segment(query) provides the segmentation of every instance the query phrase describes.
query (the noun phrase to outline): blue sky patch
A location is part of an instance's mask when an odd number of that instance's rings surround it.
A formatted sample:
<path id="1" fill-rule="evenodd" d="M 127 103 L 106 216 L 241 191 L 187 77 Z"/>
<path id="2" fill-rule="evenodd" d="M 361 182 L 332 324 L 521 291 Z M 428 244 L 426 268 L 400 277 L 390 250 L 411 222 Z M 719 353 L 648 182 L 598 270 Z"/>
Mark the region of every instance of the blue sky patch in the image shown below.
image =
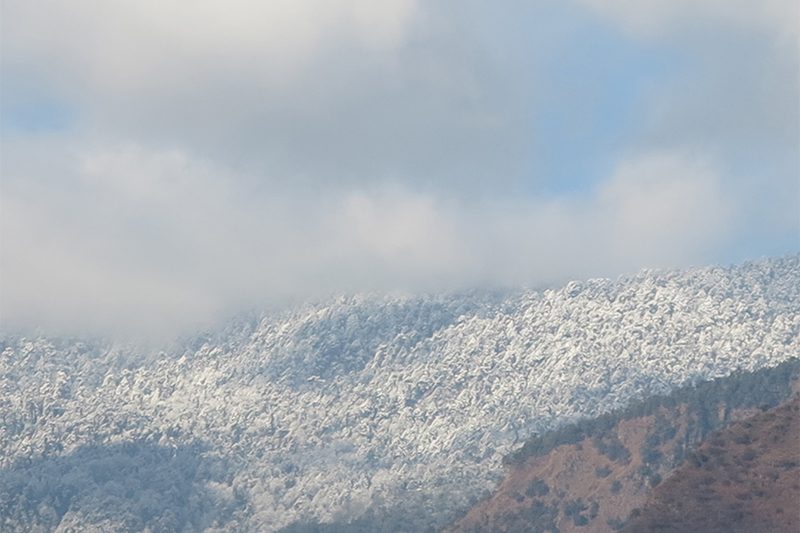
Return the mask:
<path id="1" fill-rule="evenodd" d="M 12 103 L 7 105 L 3 101 L 2 112 L 1 130 L 4 135 L 15 134 L 38 134 L 67 130 L 75 123 L 76 113 L 70 105 L 54 100 L 42 100 L 31 100 Z"/>
<path id="2" fill-rule="evenodd" d="M 575 38 L 564 47 L 554 51 L 542 74 L 543 96 L 532 118 L 533 143 L 530 155 L 530 177 L 532 185 L 537 191 L 553 194 L 573 193 L 591 190 L 597 182 L 607 177 L 621 152 L 636 144 L 636 139 L 643 126 L 642 115 L 649 85 L 674 75 L 678 61 L 666 51 L 652 47 L 636 46 L 622 35 L 603 26 L 589 24 L 575 29 Z"/>

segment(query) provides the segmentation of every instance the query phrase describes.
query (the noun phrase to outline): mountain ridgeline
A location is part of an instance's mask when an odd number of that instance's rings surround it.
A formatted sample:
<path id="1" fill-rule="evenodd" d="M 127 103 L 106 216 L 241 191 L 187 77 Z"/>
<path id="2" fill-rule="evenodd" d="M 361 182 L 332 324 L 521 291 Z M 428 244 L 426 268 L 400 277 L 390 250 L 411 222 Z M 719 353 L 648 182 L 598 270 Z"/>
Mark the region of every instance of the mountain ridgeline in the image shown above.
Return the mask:
<path id="1" fill-rule="evenodd" d="M 680 411 L 681 415 L 693 421 L 691 428 L 683 433 L 684 442 L 689 445 L 704 439 L 713 431 L 727 424 L 735 410 L 772 407 L 791 397 L 794 383 L 800 374 L 800 359 L 794 357 L 774 367 L 754 372 L 737 371 L 726 377 L 675 389 L 668 395 L 658 395 L 633 402 L 626 408 L 564 426 L 558 429 L 530 439 L 519 449 L 504 458 L 504 464 L 510 466 L 521 465 L 528 457 L 545 455 L 558 445 L 575 444 L 588 438 L 593 440 L 601 454 L 608 456 L 611 460 L 626 459 L 630 454 L 624 449 L 615 450 L 614 446 L 603 442 L 614 438 L 607 434 L 622 421 L 635 418 L 658 417 L 665 411 Z M 656 428 L 649 441 L 652 447 L 660 443 L 664 435 L 674 436 L 675 432 L 668 428 L 662 430 Z M 679 448 L 671 459 L 672 463 L 678 463 L 683 457 Z"/>
<path id="2" fill-rule="evenodd" d="M 2 336 L 0 356 L 0 530 L 12 532 L 122 531 L 181 532 L 371 531 L 419 533 L 443 528 L 465 509 L 496 489 L 504 474 L 503 458 L 542 452 L 522 443 L 531 437 L 626 407 L 631 402 L 728 375 L 775 368 L 800 354 L 800 257 L 788 256 L 730 266 L 644 272 L 629 278 L 572 282 L 557 290 L 410 296 L 359 295 L 299 306 L 283 312 L 234 320 L 221 330 L 187 338 L 162 351 L 147 351 L 103 340 Z M 685 438 L 688 443 L 729 414 L 709 409 Z M 598 440 L 608 456 L 622 454 L 612 465 L 621 465 L 625 454 L 612 438 Z M 570 507 L 571 516 L 591 516 L 588 500 Z M 662 449 L 650 479 L 673 457 Z M 642 446 L 624 445 L 634 457 Z"/>

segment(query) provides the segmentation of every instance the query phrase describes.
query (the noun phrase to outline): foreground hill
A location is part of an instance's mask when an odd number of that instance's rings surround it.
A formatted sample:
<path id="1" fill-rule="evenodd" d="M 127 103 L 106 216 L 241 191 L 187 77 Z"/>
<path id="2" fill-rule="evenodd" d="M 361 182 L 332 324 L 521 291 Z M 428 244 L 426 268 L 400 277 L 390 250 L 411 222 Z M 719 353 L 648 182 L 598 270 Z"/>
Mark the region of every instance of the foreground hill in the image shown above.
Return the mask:
<path id="1" fill-rule="evenodd" d="M 675 474 L 654 490 L 643 510 L 619 533 L 692 533 L 700 531 L 707 533 L 797 533 L 800 529 L 800 398 L 734 424 L 729 428 L 715 434 L 695 452 L 691 454 Z"/>
<path id="2" fill-rule="evenodd" d="M 451 527 L 445 533 L 565 533 L 576 532 L 597 533 L 618 530 L 630 522 L 640 511 L 651 491 L 673 472 L 687 454 L 694 462 L 705 456 L 706 445 L 694 453 L 694 446 L 714 430 L 769 406 L 774 406 L 800 392 L 800 360 L 793 359 L 776 367 L 752 373 L 740 373 L 696 386 L 677 389 L 668 396 L 653 397 L 633 404 L 626 409 L 563 427 L 530 440 L 520 449 L 507 458 L 508 472 L 493 497 L 477 505 Z M 782 451 L 766 450 L 773 441 L 761 438 L 763 457 L 773 459 L 787 454 L 786 444 L 777 445 Z M 659 517 L 650 521 L 654 531 L 672 519 Z M 670 500 L 659 509 L 682 513 Z M 694 529 L 676 529 L 668 531 L 713 531 L 705 527 Z M 795 440 L 789 454 L 797 455 L 799 440 Z M 701 489 L 707 497 L 708 479 L 704 477 L 704 484 Z M 778 417 L 776 424 L 784 424 L 784 417 Z M 719 450 L 715 448 L 712 457 L 717 458 Z M 757 528 L 748 531 L 771 531 Z M 754 442 L 755 436 L 750 436 L 748 442 Z M 651 531 L 639 528 L 635 532 Z"/>
<path id="3" fill-rule="evenodd" d="M 774 366 L 800 353 L 800 264 L 796 255 L 723 268 L 713 267 L 675 271 L 646 271 L 632 278 L 573 282 L 558 290 L 414 297 L 356 296 L 301 306 L 281 313 L 234 321 L 225 330 L 191 338 L 164 352 L 150 353 L 112 343 L 77 339 L 3 337 L 0 358 L 0 528 L 4 531 L 172 531 L 270 531 L 319 523 L 338 528 L 368 527 L 370 531 L 421 532 L 447 523 L 454 514 L 496 487 L 503 475 L 502 458 L 530 436 L 625 406 L 632 400 L 734 372 Z M 9 480 L 30 479 L 22 488 Z"/>

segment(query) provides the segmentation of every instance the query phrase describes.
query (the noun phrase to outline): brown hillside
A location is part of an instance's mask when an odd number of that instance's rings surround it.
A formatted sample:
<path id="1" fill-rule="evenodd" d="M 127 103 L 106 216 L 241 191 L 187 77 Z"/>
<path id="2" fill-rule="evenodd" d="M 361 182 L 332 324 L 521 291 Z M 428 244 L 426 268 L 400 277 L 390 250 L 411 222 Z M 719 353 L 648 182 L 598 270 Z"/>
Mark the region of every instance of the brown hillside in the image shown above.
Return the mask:
<path id="1" fill-rule="evenodd" d="M 475 506 L 445 533 L 580 532 L 588 533 L 612 531 L 609 524 L 621 524 L 634 508 L 644 506 L 649 488 L 672 469 L 675 450 L 684 437 L 688 420 L 681 408 L 670 411 L 664 410 L 661 416 L 652 416 L 623 420 L 602 439 L 587 438 L 578 443 L 558 446 L 545 456 L 528 458 L 520 467 L 510 470 L 492 498 Z M 675 434 L 656 447 L 661 456 L 661 463 L 646 464 L 641 452 L 646 438 L 659 425 L 674 428 Z M 606 455 L 613 444 L 618 451 L 613 460 Z"/>
<path id="2" fill-rule="evenodd" d="M 696 532 L 719 533 L 757 532 L 762 533 L 800 533 L 800 398 L 749 418 L 715 434 L 704 442 L 671 477 L 654 490 L 642 512 L 631 524 L 621 529 L 621 533 L 692 533 Z"/>
<path id="3" fill-rule="evenodd" d="M 537 445 L 510 461 L 505 478 L 491 498 L 477 504 L 442 533 L 606 533 L 634 527 L 632 520 L 639 516 L 653 489 L 674 472 L 701 438 L 710 433 L 700 428 L 723 427 L 737 420 L 741 421 L 763 411 L 753 408 L 733 408 L 729 403 L 712 401 L 701 409 L 688 403 L 661 403 L 645 415 L 626 415 L 617 418 L 612 427 L 600 424 L 582 433 L 574 433 L 551 445 Z M 792 461 L 797 461 L 797 454 L 791 454 L 778 430 L 789 428 L 784 421 L 789 411 L 783 410 L 780 415 L 758 414 L 774 418 L 776 426 L 768 438 L 758 437 L 758 444 L 751 444 L 740 450 L 733 437 L 724 438 L 727 448 L 707 443 L 700 453 L 711 458 L 709 465 L 742 463 L 743 472 L 731 477 L 718 476 L 698 486 L 700 501 L 713 493 L 733 498 L 727 505 L 735 517 L 739 512 L 762 516 L 766 498 L 776 502 L 771 512 L 794 524 L 788 517 L 796 516 L 797 498 L 793 483 L 784 488 L 787 496 L 772 496 L 766 488 L 778 478 L 782 484 L 792 478 Z M 800 388 L 800 381 L 793 374 L 784 397 L 791 398 Z M 747 390 L 764 390 L 772 385 L 754 381 L 748 389 L 737 390 L 736 395 L 745 395 Z M 732 456 L 717 460 L 727 452 L 746 454 L 747 460 Z M 760 458 L 768 465 L 755 469 L 753 461 Z M 737 488 L 741 478 L 749 489 Z M 769 439 L 775 439 L 776 450 L 771 450 Z M 743 425 L 738 424 L 732 431 L 742 431 Z M 676 502 L 676 495 L 668 496 L 670 502 Z M 627 529 L 624 531 L 651 531 L 646 529 Z M 749 529 L 755 532 L 770 530 Z M 702 529 L 681 531 L 707 531 Z"/>

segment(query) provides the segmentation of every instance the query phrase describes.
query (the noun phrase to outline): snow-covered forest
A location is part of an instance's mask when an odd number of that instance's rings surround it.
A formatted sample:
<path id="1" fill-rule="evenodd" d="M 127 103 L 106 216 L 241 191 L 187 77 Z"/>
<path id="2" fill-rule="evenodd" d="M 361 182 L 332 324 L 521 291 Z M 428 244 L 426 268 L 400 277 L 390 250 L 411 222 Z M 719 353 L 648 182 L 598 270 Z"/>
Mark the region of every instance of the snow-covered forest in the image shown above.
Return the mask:
<path id="1" fill-rule="evenodd" d="M 673 271 L 644 271 L 631 278 L 574 281 L 557 290 L 415 296 L 356 295 L 300 306 L 281 313 L 241 318 L 216 331 L 186 339 L 166 350 L 150 352 L 109 341 L 4 335 L 0 361 L 0 530 L 13 531 L 268 532 L 305 522 L 347 523 L 366 516 L 383 531 L 423 532 L 440 525 L 495 486 L 502 475 L 502 458 L 531 435 L 626 405 L 631 400 L 693 382 L 774 365 L 800 354 L 800 255 L 751 262 L 729 268 L 712 267 Z"/>

